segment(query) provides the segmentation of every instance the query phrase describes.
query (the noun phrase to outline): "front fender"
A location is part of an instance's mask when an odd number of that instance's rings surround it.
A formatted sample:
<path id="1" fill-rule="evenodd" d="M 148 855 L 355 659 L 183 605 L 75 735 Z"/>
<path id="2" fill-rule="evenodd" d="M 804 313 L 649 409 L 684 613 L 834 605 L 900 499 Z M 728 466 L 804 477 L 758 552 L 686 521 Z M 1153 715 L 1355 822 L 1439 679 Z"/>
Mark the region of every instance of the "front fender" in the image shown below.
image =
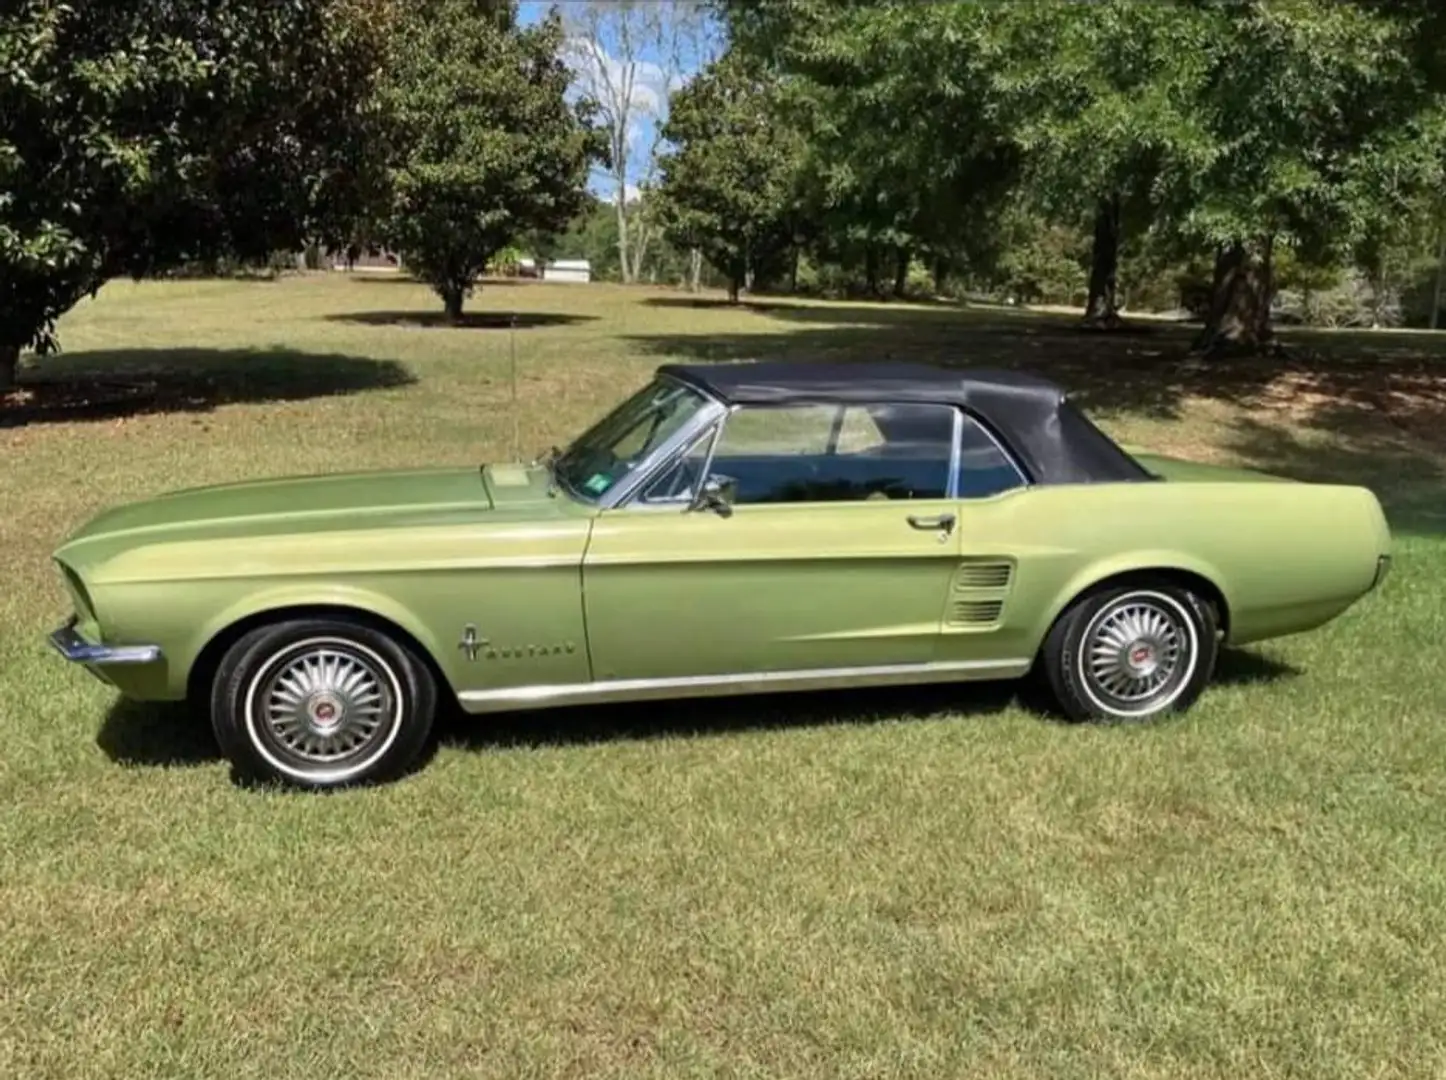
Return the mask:
<path id="1" fill-rule="evenodd" d="M 440 668 L 447 670 L 442 662 L 447 655 L 433 633 L 409 608 L 382 593 L 348 584 L 312 583 L 275 587 L 248 594 L 204 622 L 191 638 L 182 657 L 175 657 L 175 666 L 187 673 L 206 647 L 229 628 L 240 622 L 269 613 L 291 609 L 325 607 L 346 609 L 371 615 L 394 624 L 412 636 Z"/>

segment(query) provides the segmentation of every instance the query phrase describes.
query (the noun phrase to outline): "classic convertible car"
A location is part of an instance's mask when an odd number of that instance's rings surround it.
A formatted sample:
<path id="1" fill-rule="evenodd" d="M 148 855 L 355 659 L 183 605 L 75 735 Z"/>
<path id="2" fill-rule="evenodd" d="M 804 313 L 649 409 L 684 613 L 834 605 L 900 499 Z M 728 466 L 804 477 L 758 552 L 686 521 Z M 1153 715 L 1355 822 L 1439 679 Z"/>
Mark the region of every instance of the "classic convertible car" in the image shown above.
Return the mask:
<path id="1" fill-rule="evenodd" d="M 134 699 L 206 701 L 220 745 L 241 773 L 311 788 L 394 778 L 418 757 L 442 694 L 474 713 L 579 703 L 883 684 L 1031 677 L 1070 719 L 1143 719 L 1189 706 L 1210 679 L 1219 647 L 1310 630 L 1339 615 L 1378 584 L 1389 566 L 1390 535 L 1377 498 L 1361 487 L 1301 483 L 1122 450 L 1051 383 L 1025 375 L 904 365 L 672 364 L 564 449 L 529 463 L 269 480 L 185 491 L 108 510 L 55 552 L 76 613 L 51 639 L 60 652 Z"/>

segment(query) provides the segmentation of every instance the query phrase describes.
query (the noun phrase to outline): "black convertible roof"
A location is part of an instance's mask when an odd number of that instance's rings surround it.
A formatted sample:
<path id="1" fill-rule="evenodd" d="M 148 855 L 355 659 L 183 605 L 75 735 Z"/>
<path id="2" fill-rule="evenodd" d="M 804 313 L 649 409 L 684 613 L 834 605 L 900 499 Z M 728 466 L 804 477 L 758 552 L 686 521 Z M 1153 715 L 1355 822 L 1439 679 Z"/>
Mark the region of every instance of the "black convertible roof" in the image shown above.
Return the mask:
<path id="1" fill-rule="evenodd" d="M 1153 476 L 1092 423 L 1069 399 L 1060 386 L 1035 375 L 1003 370 L 952 368 L 910 363 L 823 363 L 761 361 L 713 364 L 678 364 L 661 366 L 658 374 L 684 381 L 729 404 L 778 404 L 826 401 L 938 403 L 964 408 L 989 428 L 1036 483 L 1047 484 L 1153 480 Z"/>

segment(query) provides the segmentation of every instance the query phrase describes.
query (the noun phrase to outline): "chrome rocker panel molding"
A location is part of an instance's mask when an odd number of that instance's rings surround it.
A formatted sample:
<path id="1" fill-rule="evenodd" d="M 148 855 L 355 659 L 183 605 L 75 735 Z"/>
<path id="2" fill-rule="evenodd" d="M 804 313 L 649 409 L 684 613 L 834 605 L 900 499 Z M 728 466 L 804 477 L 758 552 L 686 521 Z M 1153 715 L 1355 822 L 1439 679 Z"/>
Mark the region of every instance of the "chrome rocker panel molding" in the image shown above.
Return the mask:
<path id="1" fill-rule="evenodd" d="M 88 642 L 76 632 L 77 618 L 73 617 L 49 635 L 50 644 L 70 662 L 88 665 L 136 665 L 154 663 L 163 658 L 162 649 L 156 645 L 136 645 L 110 646 Z"/>
<path id="2" fill-rule="evenodd" d="M 519 686 L 461 693 L 457 695 L 464 710 L 474 714 L 567 705 L 741 695 L 759 693 L 1020 678 L 1032 667 L 1031 658 L 988 661 L 951 661 L 841 668 L 772 671 L 665 678 L 608 680 L 591 683 Z"/>

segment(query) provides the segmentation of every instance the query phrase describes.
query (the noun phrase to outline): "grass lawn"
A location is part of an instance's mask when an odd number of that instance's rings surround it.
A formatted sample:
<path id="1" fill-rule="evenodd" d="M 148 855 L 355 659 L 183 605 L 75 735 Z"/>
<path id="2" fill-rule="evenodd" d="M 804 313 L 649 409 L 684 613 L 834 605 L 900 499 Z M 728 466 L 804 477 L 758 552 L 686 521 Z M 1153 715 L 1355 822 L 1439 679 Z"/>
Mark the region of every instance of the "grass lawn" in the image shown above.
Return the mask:
<path id="1" fill-rule="evenodd" d="M 432 326 L 435 300 L 409 282 L 337 275 L 248 283 L 114 284 L 62 321 L 65 356 L 24 374 L 27 389 L 0 410 L 0 1077 L 688 1077 L 1439 1077 L 1446 1073 L 1446 685 L 1439 668 L 1446 628 L 1446 336 L 1294 334 L 1289 363 L 1177 364 L 1187 332 L 1157 323 L 1120 338 L 1083 334 L 1050 317 L 895 305 L 765 303 L 737 310 L 679 295 L 599 286 L 488 285 L 467 328 Z M 1219 683 L 1186 718 L 1141 728 L 1066 727 L 1029 715 L 1001 688 L 931 689 L 603 709 L 450 722 L 432 764 L 397 786 L 319 798 L 243 790 L 229 783 L 204 726 L 177 709 L 129 706 L 49 652 L 42 635 L 67 614 L 48 551 L 100 507 L 181 486 L 285 473 L 488 460 L 564 440 L 668 359 L 778 354 L 1021 364 L 1058 376 L 1122 439 L 1196 457 L 1370 483 L 1386 502 L 1398 535 L 1397 566 L 1384 588 L 1325 630 L 1226 658 Z M 89 404 L 42 384 L 83 372 L 101 380 Z M 514 342 L 521 377 L 514 409 L 508 375 Z"/>

